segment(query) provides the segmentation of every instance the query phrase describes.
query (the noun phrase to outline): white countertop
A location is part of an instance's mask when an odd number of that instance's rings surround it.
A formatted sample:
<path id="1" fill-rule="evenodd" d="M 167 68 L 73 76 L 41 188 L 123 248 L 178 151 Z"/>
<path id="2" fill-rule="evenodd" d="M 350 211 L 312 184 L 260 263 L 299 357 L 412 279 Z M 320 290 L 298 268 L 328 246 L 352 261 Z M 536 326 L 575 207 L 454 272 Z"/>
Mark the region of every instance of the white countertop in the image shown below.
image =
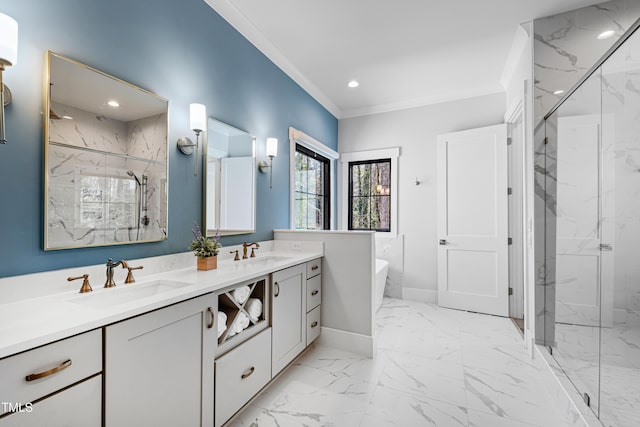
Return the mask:
<path id="1" fill-rule="evenodd" d="M 271 247 L 271 251 L 258 253 L 256 257 L 246 260 L 234 261 L 226 256 L 219 260 L 217 269 L 208 271 L 197 271 L 194 258 L 192 267 L 177 269 L 157 274 L 146 274 L 131 285 L 117 284 L 116 288 L 105 289 L 99 283 L 92 283 L 95 292 L 84 294 L 77 293 L 82 281 L 73 282 L 75 286 L 67 287 L 65 291 L 43 296 L 18 300 L 0 305 L 0 358 L 4 357 L 126 319 L 147 312 L 199 296 L 224 289 L 232 285 L 318 258 L 323 256 L 322 245 L 305 244 L 302 248 L 297 241 L 294 250 L 279 242 Z M 121 291 L 127 292 L 135 287 L 142 287 L 158 280 L 169 282 L 178 282 L 180 286 L 155 295 L 147 296 L 103 307 L 91 306 L 83 303 L 83 298 L 100 298 Z M 261 258 L 283 257 L 266 262 L 260 262 Z M 81 267 L 73 271 L 82 271 Z M 225 247 L 225 252 L 232 248 Z"/>

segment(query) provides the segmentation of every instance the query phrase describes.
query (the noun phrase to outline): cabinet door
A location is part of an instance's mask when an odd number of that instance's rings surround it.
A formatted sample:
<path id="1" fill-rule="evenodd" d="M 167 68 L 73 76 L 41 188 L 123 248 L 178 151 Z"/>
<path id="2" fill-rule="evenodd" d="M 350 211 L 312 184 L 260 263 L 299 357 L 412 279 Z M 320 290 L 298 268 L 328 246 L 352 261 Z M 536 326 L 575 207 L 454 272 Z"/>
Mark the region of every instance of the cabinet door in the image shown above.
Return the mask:
<path id="1" fill-rule="evenodd" d="M 116 427 L 127 425 L 150 426 L 196 426 L 213 424 L 214 353 L 217 327 L 213 324 L 214 296 L 210 294 L 127 320 L 105 328 L 105 426 Z"/>
<path id="2" fill-rule="evenodd" d="M 272 278 L 272 373 L 273 377 L 298 355 L 305 348 L 306 340 L 306 266 L 304 264 L 273 273 Z"/>
<path id="3" fill-rule="evenodd" d="M 97 375 L 63 391 L 33 404 L 31 408 L 25 407 L 22 412 L 17 412 L 0 419 L 0 427 L 100 427 L 102 422 L 102 384 L 102 375 Z"/>

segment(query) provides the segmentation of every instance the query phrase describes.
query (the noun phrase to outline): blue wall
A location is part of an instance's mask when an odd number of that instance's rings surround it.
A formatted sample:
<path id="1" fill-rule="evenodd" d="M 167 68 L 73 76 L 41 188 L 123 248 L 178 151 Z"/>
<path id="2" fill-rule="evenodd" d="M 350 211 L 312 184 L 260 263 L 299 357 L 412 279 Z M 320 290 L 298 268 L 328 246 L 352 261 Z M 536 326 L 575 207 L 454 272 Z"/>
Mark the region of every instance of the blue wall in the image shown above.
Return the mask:
<path id="1" fill-rule="evenodd" d="M 5 82 L 13 94 L 13 102 L 6 110 L 7 146 L 0 146 L 0 277 L 105 262 L 107 258 L 124 259 L 161 255 L 185 251 L 190 241 L 192 222 L 201 220 L 202 177 L 193 176 L 193 156 L 183 156 L 175 149 L 175 141 L 181 136 L 193 136 L 189 130 L 188 107 L 191 102 L 205 103 L 209 115 L 255 135 L 258 142 L 258 160 L 263 158 L 266 137 L 278 137 L 279 154 L 274 160 L 273 189 L 269 190 L 268 175 L 258 174 L 257 191 L 257 232 L 253 235 L 235 236 L 222 239 L 225 246 L 248 240 L 270 240 L 273 228 L 289 228 L 289 166 L 288 128 L 292 125 L 335 149 L 337 145 L 337 120 L 237 32 L 202 0 L 0 0 L 0 10 L 19 22 L 19 49 L 18 64 L 4 72 Z M 149 90 L 169 100 L 169 239 L 163 242 L 44 252 L 43 247 L 43 174 L 42 85 L 46 49 L 62 54 Z"/>

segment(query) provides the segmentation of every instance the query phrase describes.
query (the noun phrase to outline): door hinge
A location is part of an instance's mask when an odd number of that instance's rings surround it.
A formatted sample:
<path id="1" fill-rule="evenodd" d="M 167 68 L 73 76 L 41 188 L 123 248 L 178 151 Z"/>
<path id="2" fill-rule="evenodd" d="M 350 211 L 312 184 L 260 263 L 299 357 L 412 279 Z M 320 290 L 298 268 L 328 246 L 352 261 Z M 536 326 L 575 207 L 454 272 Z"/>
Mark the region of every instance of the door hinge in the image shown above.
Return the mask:
<path id="1" fill-rule="evenodd" d="M 513 241 L 511 237 L 509 237 L 508 240 L 508 245 L 512 245 Z"/>
<path id="2" fill-rule="evenodd" d="M 513 138 L 509 137 L 507 139 L 507 145 L 511 145 L 512 143 L 512 139 Z"/>
<path id="3" fill-rule="evenodd" d="M 589 394 L 585 392 L 583 395 L 583 398 L 585 403 L 589 408 L 590 406 L 590 398 Z"/>
<path id="4" fill-rule="evenodd" d="M 548 137 L 545 137 L 544 139 L 544 143 L 545 145 L 548 144 Z"/>
<path id="5" fill-rule="evenodd" d="M 507 188 L 507 193 L 508 195 L 512 195 L 513 189 L 510 187 Z"/>
<path id="6" fill-rule="evenodd" d="M 508 289 L 508 294 L 509 296 L 513 295 L 513 289 L 514 288 L 510 287 Z"/>

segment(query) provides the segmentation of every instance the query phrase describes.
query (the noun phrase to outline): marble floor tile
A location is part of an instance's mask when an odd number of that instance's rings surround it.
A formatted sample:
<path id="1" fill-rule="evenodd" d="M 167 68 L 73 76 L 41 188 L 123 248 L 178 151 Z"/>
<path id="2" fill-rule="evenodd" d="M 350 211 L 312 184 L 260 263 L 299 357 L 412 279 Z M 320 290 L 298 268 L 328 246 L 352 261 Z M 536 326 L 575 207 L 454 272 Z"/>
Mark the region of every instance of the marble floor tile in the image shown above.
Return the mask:
<path id="1" fill-rule="evenodd" d="M 439 427 L 448 426 L 468 426 L 467 411 L 465 407 L 425 398 L 392 390 L 385 387 L 377 387 L 371 402 L 362 420 L 361 426 L 371 427 L 382 426 L 435 426 Z"/>
<path id="2" fill-rule="evenodd" d="M 463 369 L 460 364 L 428 359 L 423 357 L 402 353 L 392 353 L 379 381 L 379 385 L 389 389 L 403 392 L 430 399 L 438 400 L 466 407 L 466 400 Z"/>
<path id="3" fill-rule="evenodd" d="M 493 414 L 499 417 L 515 419 L 524 422 L 533 422 L 548 425 L 553 425 L 561 419 L 558 409 L 554 405 L 539 376 L 529 376 L 511 369 L 507 369 L 502 372 L 475 368 L 465 367 L 465 383 L 468 408 Z"/>
<path id="4" fill-rule="evenodd" d="M 437 305 L 385 298 L 376 318 L 376 357 L 372 359 L 328 347 L 313 345 L 248 406 L 231 421 L 230 426 L 272 427 L 307 426 L 369 427 L 384 426 L 419 427 L 423 426 L 524 427 L 538 426 L 561 427 L 565 425 L 541 381 L 541 377 L 525 349 L 522 339 L 509 319 L 441 308 Z"/>

